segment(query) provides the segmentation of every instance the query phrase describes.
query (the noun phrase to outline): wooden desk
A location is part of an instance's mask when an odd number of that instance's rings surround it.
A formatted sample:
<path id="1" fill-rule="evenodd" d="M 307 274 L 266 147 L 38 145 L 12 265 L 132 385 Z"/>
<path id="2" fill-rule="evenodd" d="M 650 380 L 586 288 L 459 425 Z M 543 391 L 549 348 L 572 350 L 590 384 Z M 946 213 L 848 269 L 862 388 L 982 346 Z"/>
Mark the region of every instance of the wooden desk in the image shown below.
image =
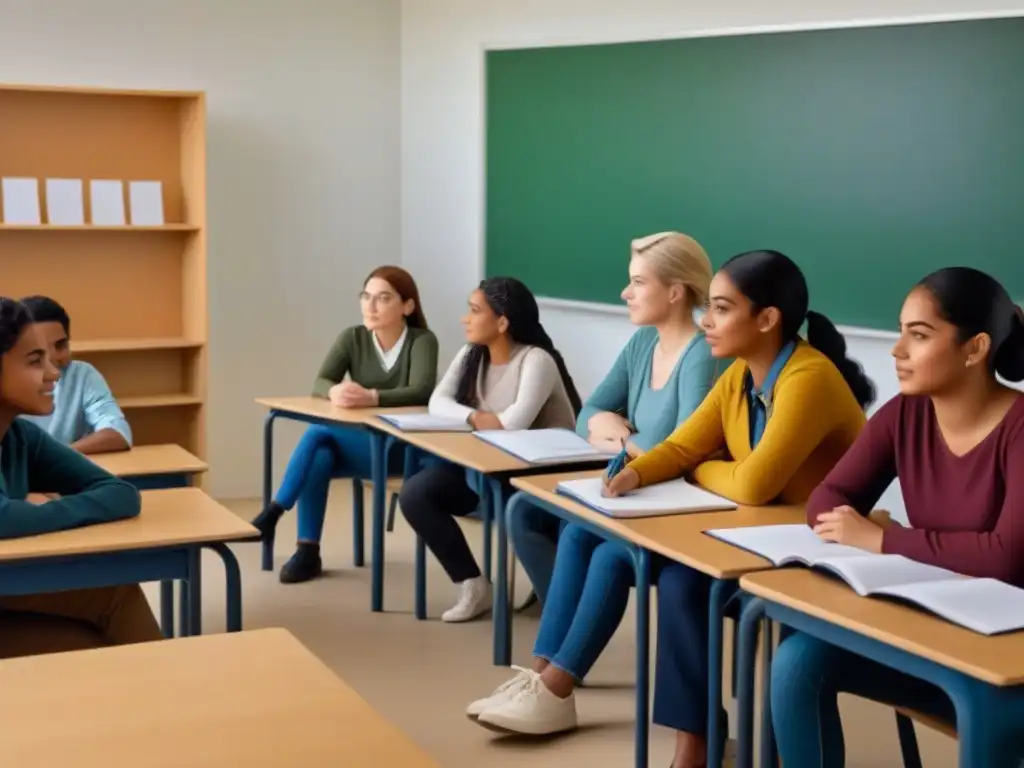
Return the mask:
<path id="1" fill-rule="evenodd" d="M 494 474 L 520 472 L 535 470 L 536 466 L 521 460 L 468 432 L 414 432 L 404 431 L 375 416 L 367 417 L 366 423 L 374 429 L 384 433 L 426 452 L 481 474 Z"/>
<path id="2" fill-rule="evenodd" d="M 647 766 L 649 691 L 649 625 L 650 553 L 655 553 L 713 577 L 709 610 L 709 677 L 720 682 L 709 687 L 709 765 L 721 763 L 721 755 L 714 755 L 721 744 L 718 733 L 722 696 L 723 626 L 725 605 L 735 591 L 735 581 L 744 574 L 772 567 L 770 562 L 705 534 L 710 529 L 804 522 L 804 509 L 793 506 L 765 507 L 741 507 L 736 510 L 642 518 L 628 520 L 611 518 L 556 492 L 557 483 L 568 480 L 599 476 L 600 470 L 512 478 L 511 484 L 520 491 L 509 502 L 507 515 L 515 515 L 520 503 L 532 503 L 561 518 L 584 526 L 603 538 L 618 541 L 632 554 L 636 576 L 636 752 L 636 766 Z M 498 584 L 495 605 L 495 654 L 510 653 L 512 642 L 511 608 L 502 585 L 504 554 L 499 550 Z"/>
<path id="3" fill-rule="evenodd" d="M 507 536 L 505 526 L 506 493 L 504 483 L 512 475 L 555 471 L 557 467 L 532 464 L 517 458 L 471 433 L 461 432 L 406 432 L 379 418 L 373 417 L 366 421 L 373 429 L 425 452 L 474 472 L 480 480 L 479 489 L 481 503 L 485 508 L 483 519 L 484 558 L 483 573 L 491 578 L 492 521 L 497 520 L 498 559 L 496 576 L 497 590 L 494 617 L 496 630 L 494 652 L 495 664 L 507 666 L 510 662 L 510 648 L 502 647 L 500 638 L 506 637 L 505 624 L 510 624 L 507 619 Z M 426 619 L 426 557 L 423 542 L 417 537 L 415 570 L 416 576 L 415 601 L 415 614 L 418 619 Z M 602 458 L 588 463 L 592 467 L 595 463 L 605 465 L 608 459 Z"/>
<path id="4" fill-rule="evenodd" d="M 0 540 L 0 563 L 20 560 L 97 554 L 170 547 L 186 544 L 212 543 L 254 538 L 259 533 L 251 525 L 196 488 L 142 491 L 142 512 L 135 518 L 28 537 Z"/>
<path id="5" fill-rule="evenodd" d="M 283 628 L 244 632 L 0 661 L 0 716 L 5 728 L 0 744 L 0 764 L 14 766 L 104 768 L 125 766 L 215 768 L 229 766 L 277 768 L 290 765 L 425 768 L 438 765 L 406 736 L 377 713 Z"/>
<path id="6" fill-rule="evenodd" d="M 303 416 L 325 421 L 343 424 L 361 425 L 369 418 L 382 413 L 426 413 L 426 407 L 390 408 L 345 408 L 333 406 L 327 399 L 309 396 L 299 396 L 297 397 L 280 397 L 256 398 L 255 402 L 281 415 Z"/>
<path id="7" fill-rule="evenodd" d="M 1024 685 L 1024 631 L 987 637 L 946 621 L 922 610 L 880 598 L 862 598 L 843 582 L 804 568 L 786 568 L 768 572 L 752 574 L 741 579 L 741 589 L 776 605 L 784 606 L 868 637 L 996 686 Z"/>
<path id="8" fill-rule="evenodd" d="M 273 448 L 273 426 L 278 417 L 307 423 L 354 429 L 363 429 L 367 420 L 381 413 L 421 413 L 426 411 L 426 407 L 381 408 L 377 407 L 353 409 L 334 406 L 324 398 L 303 396 L 256 398 L 255 402 L 266 407 L 268 411 L 264 423 L 263 448 L 263 508 L 272 500 Z M 377 431 L 369 430 L 373 490 L 373 546 L 375 557 L 383 550 L 383 536 L 386 501 L 387 460 L 392 442 Z M 365 525 L 361 479 L 356 477 L 353 486 L 353 563 L 357 568 L 365 565 Z M 273 570 L 274 536 L 270 535 L 264 538 L 262 545 L 262 570 Z M 371 601 L 374 610 L 381 610 L 383 586 L 374 577 Z"/>
<path id="9" fill-rule="evenodd" d="M 178 488 L 142 492 L 142 512 L 136 518 L 23 538 L 0 540 L 0 595 L 13 595 L 153 581 L 181 580 L 188 583 L 188 600 L 182 600 L 182 633 L 198 634 L 200 630 L 200 550 L 207 547 L 218 553 L 226 568 L 228 631 L 241 629 L 241 590 L 239 564 L 225 542 L 254 538 L 258 534 L 254 528 L 196 488 Z M 162 625 L 167 635 L 173 631 L 173 606 L 162 591 Z"/>
<path id="10" fill-rule="evenodd" d="M 180 446 L 173 444 L 137 446 L 125 451 L 88 455 L 90 459 L 99 466 L 118 477 L 127 478 L 142 476 L 191 475 L 208 471 L 209 465 Z"/>
<path id="11" fill-rule="evenodd" d="M 913 607 L 880 598 L 862 598 L 840 580 L 804 568 L 788 568 L 747 575 L 741 579 L 741 588 L 757 598 L 746 603 L 741 616 L 738 660 L 739 680 L 739 751 L 736 765 L 752 765 L 753 672 L 758 620 L 764 616 L 851 652 L 940 687 L 951 697 L 957 714 L 959 766 L 1015 765 L 1019 758 L 1019 724 L 1024 715 L 1024 632 L 985 637 Z M 762 699 L 762 723 L 770 722 L 770 698 Z"/>
<path id="12" fill-rule="evenodd" d="M 514 477 L 510 484 L 534 498 L 559 507 L 576 519 L 604 529 L 618 538 L 635 544 L 671 560 L 684 564 L 720 580 L 736 579 L 745 574 L 772 568 L 772 564 L 765 559 L 704 534 L 708 529 L 749 527 L 763 525 L 799 524 L 806 521 L 804 509 L 797 506 L 741 507 L 735 510 L 621 520 L 609 517 L 556 492 L 556 486 L 562 481 L 600 476 L 600 471 Z"/>

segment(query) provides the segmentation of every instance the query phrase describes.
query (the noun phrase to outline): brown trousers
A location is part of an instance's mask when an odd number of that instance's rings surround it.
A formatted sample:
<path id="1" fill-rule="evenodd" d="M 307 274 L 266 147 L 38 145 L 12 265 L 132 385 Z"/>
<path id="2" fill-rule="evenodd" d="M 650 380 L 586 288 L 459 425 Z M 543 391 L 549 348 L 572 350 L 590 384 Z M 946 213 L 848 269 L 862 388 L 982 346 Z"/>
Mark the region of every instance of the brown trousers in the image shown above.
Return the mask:
<path id="1" fill-rule="evenodd" d="M 145 642 L 163 639 L 162 632 L 139 585 L 127 585 L 0 598 L 0 658 L 4 658 Z"/>

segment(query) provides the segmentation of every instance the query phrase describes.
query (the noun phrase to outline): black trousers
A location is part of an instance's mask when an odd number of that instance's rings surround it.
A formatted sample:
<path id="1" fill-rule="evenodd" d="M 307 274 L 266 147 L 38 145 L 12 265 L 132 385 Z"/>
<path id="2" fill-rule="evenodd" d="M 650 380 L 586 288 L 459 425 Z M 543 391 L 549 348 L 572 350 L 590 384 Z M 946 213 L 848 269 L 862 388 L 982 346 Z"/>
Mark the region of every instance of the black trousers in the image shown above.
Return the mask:
<path id="1" fill-rule="evenodd" d="M 441 564 L 453 582 L 457 583 L 480 576 L 481 572 L 462 531 L 455 519 L 475 512 L 479 504 L 479 496 L 467 485 L 465 469 L 448 463 L 430 464 L 404 483 L 399 496 L 400 507 L 404 517 Z"/>

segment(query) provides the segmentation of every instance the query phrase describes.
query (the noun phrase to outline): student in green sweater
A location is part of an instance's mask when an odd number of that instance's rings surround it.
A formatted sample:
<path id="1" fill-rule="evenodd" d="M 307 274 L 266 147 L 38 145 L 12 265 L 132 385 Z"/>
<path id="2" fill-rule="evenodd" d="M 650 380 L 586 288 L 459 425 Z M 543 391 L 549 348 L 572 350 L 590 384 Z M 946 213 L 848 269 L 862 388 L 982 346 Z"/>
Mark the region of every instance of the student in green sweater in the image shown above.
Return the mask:
<path id="1" fill-rule="evenodd" d="M 54 410 L 54 388 L 60 373 L 48 360 L 46 343 L 24 305 L 12 299 L 0 297 L 0 538 L 12 538 L 58 531 L 138 516 L 141 506 L 139 492 L 130 484 L 111 475 L 78 452 L 56 441 L 37 425 L 18 416 L 45 416 Z M 163 635 L 138 584 L 0 598 L 0 657 L 160 640 Z"/>
<path id="2" fill-rule="evenodd" d="M 705 308 L 713 267 L 701 245 L 685 234 L 665 231 L 632 241 L 628 284 L 621 295 L 629 311 L 630 321 L 639 328 L 632 336 L 601 383 L 586 400 L 576 422 L 576 431 L 597 447 L 615 452 L 624 447 L 632 459 L 666 439 L 701 403 L 713 384 L 718 364 L 694 319 L 694 312 Z M 545 602 L 554 567 L 557 545 L 563 523 L 538 507 L 527 507 L 509 521 L 509 533 L 516 552 L 541 602 Z"/>
<path id="3" fill-rule="evenodd" d="M 370 273 L 359 296 L 364 324 L 346 329 L 336 339 L 319 370 L 312 395 L 330 400 L 332 404 L 345 408 L 414 406 L 427 404 L 437 382 L 438 339 L 428 329 L 415 282 L 409 273 L 399 267 L 383 266 Z M 322 571 L 320 547 L 330 481 L 336 478 L 369 478 L 371 469 L 369 439 L 363 429 L 314 425 L 306 430 L 289 462 L 282 484 L 272 502 L 251 522 L 265 536 L 271 535 L 282 515 L 298 503 L 298 540 L 296 552 L 281 569 L 280 580 L 284 583 L 299 583 L 318 577 Z M 403 458 L 402 451 L 392 451 L 390 471 L 401 475 Z"/>

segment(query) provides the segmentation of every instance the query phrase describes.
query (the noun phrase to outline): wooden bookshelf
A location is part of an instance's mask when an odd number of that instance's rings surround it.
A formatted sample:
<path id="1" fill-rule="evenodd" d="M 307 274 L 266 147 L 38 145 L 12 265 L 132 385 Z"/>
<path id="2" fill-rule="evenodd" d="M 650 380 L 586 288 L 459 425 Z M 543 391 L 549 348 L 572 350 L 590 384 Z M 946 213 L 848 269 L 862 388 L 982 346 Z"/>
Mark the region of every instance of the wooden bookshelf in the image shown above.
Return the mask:
<path id="1" fill-rule="evenodd" d="M 207 288 L 205 102 L 203 93 L 0 85 L 0 175 L 38 178 L 43 225 L 0 224 L 0 293 L 17 298 L 32 294 L 50 295 L 66 307 L 71 317 L 71 343 L 74 356 L 91 362 L 103 373 L 121 404 L 139 445 L 176 443 L 201 459 L 206 459 L 205 409 L 207 396 L 208 334 Z M 123 180 L 128 213 L 127 181 L 158 180 L 163 186 L 164 226 L 53 226 L 46 224 L 45 178 L 82 179 L 86 222 L 90 221 L 89 179 Z"/>

